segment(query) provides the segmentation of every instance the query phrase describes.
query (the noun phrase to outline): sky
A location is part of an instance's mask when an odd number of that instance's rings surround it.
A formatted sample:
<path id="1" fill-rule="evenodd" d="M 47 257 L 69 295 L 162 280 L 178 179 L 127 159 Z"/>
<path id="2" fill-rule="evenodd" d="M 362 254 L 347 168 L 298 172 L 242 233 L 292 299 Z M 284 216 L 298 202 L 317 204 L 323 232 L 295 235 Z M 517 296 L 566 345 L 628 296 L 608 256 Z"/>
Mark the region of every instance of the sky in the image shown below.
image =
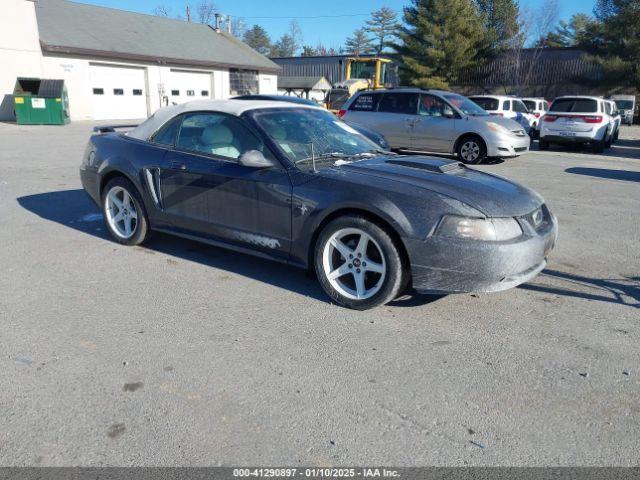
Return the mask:
<path id="1" fill-rule="evenodd" d="M 321 42 L 325 47 L 337 47 L 343 44 L 346 37 L 350 36 L 355 29 L 361 27 L 369 17 L 370 12 L 386 6 L 401 14 L 402 7 L 409 4 L 410 0 L 353 0 L 349 2 L 342 0 L 323 0 L 318 2 L 285 0 L 213 0 L 219 11 L 237 17 L 243 17 L 248 25 L 258 24 L 264 27 L 274 41 L 288 30 L 291 19 L 295 17 L 302 30 L 303 43 L 314 46 Z M 170 14 L 184 14 L 185 4 L 189 1 L 193 7 L 198 4 L 199 0 L 74 0 L 79 2 L 150 14 L 159 3 L 170 8 Z M 576 12 L 591 13 L 596 0 L 559 0 L 560 19 L 568 19 Z M 543 0 L 520 0 L 520 5 L 535 8 Z"/>

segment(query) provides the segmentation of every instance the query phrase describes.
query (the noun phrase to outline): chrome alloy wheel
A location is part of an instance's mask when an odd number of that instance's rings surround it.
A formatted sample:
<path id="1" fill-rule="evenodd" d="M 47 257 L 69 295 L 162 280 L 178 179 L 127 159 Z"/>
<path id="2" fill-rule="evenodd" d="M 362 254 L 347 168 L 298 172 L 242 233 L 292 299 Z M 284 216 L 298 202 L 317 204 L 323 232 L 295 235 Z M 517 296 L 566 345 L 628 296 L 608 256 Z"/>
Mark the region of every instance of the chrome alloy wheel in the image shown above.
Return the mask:
<path id="1" fill-rule="evenodd" d="M 480 154 L 480 147 L 476 141 L 470 140 L 466 140 L 463 144 L 460 150 L 460 153 L 463 160 L 467 162 L 474 162 L 479 158 Z"/>
<path id="2" fill-rule="evenodd" d="M 128 239 L 134 234 L 137 226 L 137 213 L 134 201 L 128 191 L 119 186 L 114 186 L 107 194 L 105 204 L 105 212 L 108 223 L 114 233 L 123 239 Z"/>
<path id="3" fill-rule="evenodd" d="M 380 290 L 386 277 L 386 263 L 383 251 L 378 244 L 369 234 L 357 228 L 344 228 L 333 233 L 324 246 L 322 256 L 322 264 L 323 270 L 331 286 L 342 295 L 350 299 L 361 300 L 370 298 Z"/>

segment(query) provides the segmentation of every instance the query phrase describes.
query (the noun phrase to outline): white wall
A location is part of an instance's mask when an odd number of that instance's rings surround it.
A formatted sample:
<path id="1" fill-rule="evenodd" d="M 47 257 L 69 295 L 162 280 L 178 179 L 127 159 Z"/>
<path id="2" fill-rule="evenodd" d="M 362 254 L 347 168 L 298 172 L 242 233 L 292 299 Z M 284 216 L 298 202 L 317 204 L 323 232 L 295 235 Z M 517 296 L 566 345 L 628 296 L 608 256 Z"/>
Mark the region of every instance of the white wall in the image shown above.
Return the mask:
<path id="1" fill-rule="evenodd" d="M 277 76 L 270 74 L 259 74 L 259 94 L 277 94 Z"/>
<path id="2" fill-rule="evenodd" d="M 2 0 L 2 13 L 0 17 L 0 120 L 14 119 L 14 106 L 12 94 L 17 77 L 42 77 L 42 61 L 34 2 L 29 0 Z"/>
<path id="3" fill-rule="evenodd" d="M 43 54 L 40 48 L 34 1 L 30 0 L 0 0 L 2 4 L 2 15 L 0 15 L 0 120 L 14 119 L 13 111 L 14 107 L 12 93 L 18 76 L 60 79 L 64 79 L 69 94 L 71 121 L 91 120 L 93 116 L 92 84 L 91 86 L 89 63 L 94 63 L 141 67 L 145 68 L 146 80 L 147 109 L 149 115 L 161 107 L 161 97 L 158 86 L 163 83 L 165 90 L 171 88 L 168 84 L 171 67 L 137 62 L 121 62 L 117 60 L 90 59 L 81 57 Z M 225 69 L 199 69 L 193 69 L 211 74 L 211 99 L 225 99 L 230 97 L 229 71 Z M 259 93 L 274 95 L 277 91 L 277 76 L 272 74 L 259 74 Z"/>

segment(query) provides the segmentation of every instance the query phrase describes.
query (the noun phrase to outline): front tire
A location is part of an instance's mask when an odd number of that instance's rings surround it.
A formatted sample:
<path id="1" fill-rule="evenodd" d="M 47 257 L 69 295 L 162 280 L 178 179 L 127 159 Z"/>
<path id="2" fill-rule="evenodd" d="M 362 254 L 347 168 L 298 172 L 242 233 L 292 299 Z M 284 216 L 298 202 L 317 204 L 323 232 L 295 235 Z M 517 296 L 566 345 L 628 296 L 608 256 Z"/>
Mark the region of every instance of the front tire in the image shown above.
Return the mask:
<path id="1" fill-rule="evenodd" d="M 549 149 L 549 142 L 545 140 L 541 139 L 539 141 L 539 150 L 545 151 Z"/>
<path id="2" fill-rule="evenodd" d="M 487 149 L 483 141 L 477 136 L 473 135 L 462 138 L 459 142 L 456 151 L 458 157 L 464 164 L 479 164 L 485 160 L 487 156 Z"/>
<path id="3" fill-rule="evenodd" d="M 407 284 L 407 275 L 399 248 L 385 229 L 364 217 L 355 215 L 347 215 L 334 220 L 325 226 L 319 235 L 314 254 L 315 270 L 320 284 L 329 297 L 342 306 L 358 310 L 366 310 L 389 302 L 397 297 Z"/>
<path id="4" fill-rule="evenodd" d="M 141 198 L 135 186 L 127 179 L 123 177 L 117 177 L 108 182 L 102 193 L 102 209 L 106 226 L 113 239 L 120 244 L 133 246 L 141 244 L 148 239 L 150 232 L 148 218 Z"/>

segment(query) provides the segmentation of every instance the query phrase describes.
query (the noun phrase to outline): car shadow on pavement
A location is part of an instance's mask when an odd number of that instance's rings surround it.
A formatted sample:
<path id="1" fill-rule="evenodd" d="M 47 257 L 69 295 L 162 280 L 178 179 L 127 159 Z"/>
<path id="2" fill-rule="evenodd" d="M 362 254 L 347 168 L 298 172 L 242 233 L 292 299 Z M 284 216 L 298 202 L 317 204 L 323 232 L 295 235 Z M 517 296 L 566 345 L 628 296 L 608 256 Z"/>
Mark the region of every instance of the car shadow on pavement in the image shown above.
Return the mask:
<path id="1" fill-rule="evenodd" d="M 155 232 L 151 240 L 139 248 L 168 255 L 234 273 L 282 288 L 326 303 L 330 300 L 322 290 L 314 275 L 302 269 L 253 256 L 166 234 Z M 47 192 L 16 198 L 19 205 L 42 218 L 105 240 L 111 239 L 104 225 L 102 213 L 83 189 Z M 414 292 L 409 292 L 389 305 L 398 307 L 424 305 L 441 298 L 441 296 L 421 295 Z"/>
<path id="2" fill-rule="evenodd" d="M 640 171 L 634 171 L 598 168 L 578 167 L 565 168 L 565 172 L 575 174 L 610 179 L 636 182 L 640 182 Z"/>
<path id="3" fill-rule="evenodd" d="M 632 277 L 612 279 L 598 279 L 549 269 L 545 269 L 533 283 L 528 283 L 518 286 L 522 289 L 564 296 L 624 305 L 640 309 L 640 277 Z M 560 282 L 562 286 L 540 284 L 541 280 L 550 280 L 556 282 Z"/>

